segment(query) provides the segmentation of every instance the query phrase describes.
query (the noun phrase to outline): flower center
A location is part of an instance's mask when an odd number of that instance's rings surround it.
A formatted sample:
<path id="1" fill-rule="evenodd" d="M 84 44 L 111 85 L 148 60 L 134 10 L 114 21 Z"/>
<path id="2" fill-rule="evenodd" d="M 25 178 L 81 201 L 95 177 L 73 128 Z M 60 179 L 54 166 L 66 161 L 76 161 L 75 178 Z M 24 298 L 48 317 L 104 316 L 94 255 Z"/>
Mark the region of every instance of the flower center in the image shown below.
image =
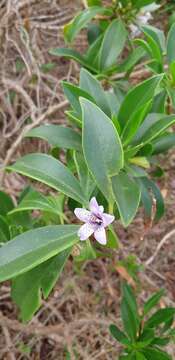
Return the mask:
<path id="1" fill-rule="evenodd" d="M 101 225 L 103 222 L 101 218 L 95 215 L 92 215 L 90 219 L 91 223 Z"/>

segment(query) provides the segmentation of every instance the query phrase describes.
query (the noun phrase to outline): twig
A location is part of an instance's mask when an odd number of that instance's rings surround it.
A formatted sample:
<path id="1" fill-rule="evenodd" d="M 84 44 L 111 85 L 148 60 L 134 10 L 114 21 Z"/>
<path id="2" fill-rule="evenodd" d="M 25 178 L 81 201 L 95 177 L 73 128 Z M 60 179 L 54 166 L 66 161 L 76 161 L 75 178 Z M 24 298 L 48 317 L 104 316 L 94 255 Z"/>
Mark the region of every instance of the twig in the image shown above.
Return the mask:
<path id="1" fill-rule="evenodd" d="M 163 238 L 159 243 L 154 253 L 145 263 L 146 266 L 150 265 L 155 259 L 161 249 L 169 238 L 175 234 L 175 229 L 174 229 L 171 231 L 163 237 Z"/>

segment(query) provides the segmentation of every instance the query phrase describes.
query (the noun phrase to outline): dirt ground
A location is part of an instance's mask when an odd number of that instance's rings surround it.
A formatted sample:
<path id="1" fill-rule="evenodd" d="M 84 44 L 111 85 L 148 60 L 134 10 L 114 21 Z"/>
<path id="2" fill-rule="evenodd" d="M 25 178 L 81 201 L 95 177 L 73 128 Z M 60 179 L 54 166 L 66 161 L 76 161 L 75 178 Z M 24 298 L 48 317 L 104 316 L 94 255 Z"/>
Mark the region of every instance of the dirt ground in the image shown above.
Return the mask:
<path id="1" fill-rule="evenodd" d="M 116 322 L 120 327 L 120 316 L 119 312 L 121 275 L 117 266 L 119 260 L 125 259 L 130 255 L 135 256 L 138 267 L 138 283 L 140 304 L 154 291 L 162 287 L 166 289 L 166 295 L 162 301 L 162 306 L 167 305 L 175 306 L 175 289 L 174 285 L 175 261 L 175 151 L 171 151 L 168 155 L 160 159 L 165 173 L 159 184 L 166 203 L 166 214 L 158 224 L 146 224 L 142 210 L 139 212 L 133 224 L 127 229 L 123 229 L 120 223 L 116 223 L 116 228 L 121 244 L 120 249 L 114 251 L 112 259 L 102 259 L 86 262 L 80 270 L 69 260 L 64 272 L 48 300 L 43 302 L 42 307 L 29 324 L 25 325 L 18 321 L 18 310 L 11 300 L 8 282 L 0 285 L 0 359 L 5 360 L 75 360 L 114 360 L 118 358 L 120 349 L 115 341 L 110 337 L 108 329 L 110 322 Z M 0 128 L 1 135 L 0 148 L 0 167 L 13 161 L 22 154 L 34 151 L 47 151 L 47 145 L 37 141 L 22 140 L 22 135 L 25 127 L 49 121 L 56 124 L 65 122 L 64 111 L 67 105 L 60 84 L 61 80 L 77 81 L 78 67 L 73 62 L 51 57 L 47 51 L 52 47 L 58 47 L 63 45 L 62 29 L 64 24 L 69 21 L 80 6 L 80 1 L 46 0 L 1 0 L 0 7 Z M 1 185 L 14 199 L 26 184 L 26 180 L 20 176 L 14 174 L 6 175 L 1 176 Z M 86 44 L 82 34 L 76 42 L 76 47 L 83 49 Z M 52 61 L 56 64 L 50 72 L 44 71 L 43 65 Z M 175 360 L 175 346 L 170 345 L 168 350 Z"/>

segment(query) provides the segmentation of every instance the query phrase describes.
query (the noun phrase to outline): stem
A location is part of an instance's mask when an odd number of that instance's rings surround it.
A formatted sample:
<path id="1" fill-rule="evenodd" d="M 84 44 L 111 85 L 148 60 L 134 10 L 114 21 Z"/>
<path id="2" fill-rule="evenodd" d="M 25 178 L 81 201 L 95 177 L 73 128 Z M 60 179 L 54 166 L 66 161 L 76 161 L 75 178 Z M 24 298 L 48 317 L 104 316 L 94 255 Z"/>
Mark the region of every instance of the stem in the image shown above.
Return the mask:
<path id="1" fill-rule="evenodd" d="M 108 207 L 108 211 L 110 214 L 114 214 L 113 213 L 114 202 L 109 202 Z"/>

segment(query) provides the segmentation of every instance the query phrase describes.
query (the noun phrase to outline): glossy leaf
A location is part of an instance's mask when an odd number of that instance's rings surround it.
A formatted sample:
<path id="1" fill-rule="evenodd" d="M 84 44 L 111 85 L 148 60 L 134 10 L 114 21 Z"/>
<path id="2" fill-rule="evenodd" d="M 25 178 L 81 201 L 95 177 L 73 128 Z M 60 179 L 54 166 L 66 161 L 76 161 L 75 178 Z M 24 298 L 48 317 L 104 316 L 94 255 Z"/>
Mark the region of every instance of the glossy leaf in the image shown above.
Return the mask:
<path id="1" fill-rule="evenodd" d="M 166 152 L 167 151 L 173 147 L 175 146 L 175 134 L 173 133 L 165 133 L 167 134 L 163 135 L 155 140 L 152 144 L 153 146 L 153 154 L 157 154 Z"/>
<path id="2" fill-rule="evenodd" d="M 74 17 L 74 19 L 64 27 L 64 34 L 65 38 L 68 42 L 72 42 L 80 31 L 83 28 L 98 14 L 107 15 L 111 15 L 112 11 L 109 9 L 97 6 L 93 6 L 89 8 L 84 10 Z"/>
<path id="3" fill-rule="evenodd" d="M 174 62 L 175 60 L 175 48 L 174 44 L 175 34 L 175 25 L 174 23 L 171 27 L 171 28 L 168 34 L 167 45 L 167 53 L 168 63 L 170 64 Z"/>
<path id="4" fill-rule="evenodd" d="M 36 153 L 37 154 L 30 154 L 25 156 L 21 158 L 13 165 L 7 168 L 11 170 L 19 173 L 41 182 L 63 193 L 81 203 L 88 203 L 84 195 L 80 185 L 76 178 L 72 174 L 69 169 L 58 160 L 49 155 Z"/>
<path id="5" fill-rule="evenodd" d="M 151 348 L 149 348 L 144 350 L 143 349 L 143 353 L 147 360 L 172 360 L 172 357 L 166 353 L 160 350 Z"/>
<path id="6" fill-rule="evenodd" d="M 12 214 L 20 211 L 37 210 L 49 212 L 53 213 L 60 216 L 64 216 L 63 214 L 58 207 L 56 200 L 56 196 L 54 197 L 47 197 L 42 194 L 39 192 L 32 190 L 34 191 L 30 191 L 22 200 L 17 207 L 16 207 L 8 214 Z"/>
<path id="7" fill-rule="evenodd" d="M 139 109 L 145 104 L 149 102 L 153 97 L 156 89 L 162 78 L 162 75 L 157 75 L 137 85 L 132 89 L 130 90 L 124 99 L 120 108 L 118 116 L 118 119 L 122 128 L 130 121 L 130 119 L 133 115 Z"/>
<path id="8" fill-rule="evenodd" d="M 91 195 L 95 188 L 95 184 L 93 179 L 92 178 L 91 174 L 90 174 L 84 158 L 83 154 L 79 152 L 74 152 L 74 162 L 75 162 L 79 180 L 83 191 L 86 195 L 88 199 L 89 199 Z"/>
<path id="9" fill-rule="evenodd" d="M 42 125 L 31 130 L 24 136 L 29 137 L 35 137 L 48 141 L 48 143 L 54 147 L 60 147 L 58 148 L 68 149 L 81 150 L 81 137 L 79 133 L 70 128 L 59 125 L 47 124 L 49 125 Z"/>
<path id="10" fill-rule="evenodd" d="M 81 69 L 80 74 L 80 88 L 84 90 L 92 96 L 96 103 L 101 109 L 103 111 L 108 115 L 110 116 L 111 112 L 106 95 L 99 81 L 85 69 Z"/>
<path id="11" fill-rule="evenodd" d="M 125 345 L 126 345 L 130 342 L 129 341 L 127 337 L 116 325 L 112 324 L 111 324 L 109 328 L 111 334 L 116 340 Z"/>
<path id="12" fill-rule="evenodd" d="M 81 108 L 79 100 L 80 96 L 81 97 L 85 98 L 93 102 L 94 102 L 94 100 L 92 96 L 82 89 L 81 88 L 70 83 L 65 81 L 62 82 L 64 92 L 72 107 L 77 113 L 81 118 Z"/>
<path id="13" fill-rule="evenodd" d="M 145 315 L 157 305 L 164 294 L 164 290 L 161 290 L 157 292 L 146 301 L 144 305 L 143 314 Z"/>
<path id="14" fill-rule="evenodd" d="M 14 208 L 14 205 L 12 200 L 10 196 L 3 191 L 0 191 L 0 215 L 5 216 L 8 212 Z"/>
<path id="15" fill-rule="evenodd" d="M 128 226 L 129 224 L 133 219 L 136 213 L 139 206 L 140 200 L 140 190 L 137 184 L 133 179 L 129 177 L 127 173 L 121 172 L 120 173 L 112 178 L 112 185 L 114 196 L 121 218 L 122 222 L 124 226 Z"/>
<path id="16" fill-rule="evenodd" d="M 152 141 L 154 139 L 161 135 L 164 131 L 175 123 L 175 115 L 163 116 L 161 115 L 160 119 L 156 121 L 156 122 L 152 124 L 150 123 L 147 129 L 144 133 L 141 138 L 141 142 L 142 142 L 145 144 Z M 137 135 L 138 137 L 139 135 L 139 131 Z M 143 127 L 144 129 L 144 125 L 143 123 Z M 141 128 L 140 131 L 142 130 Z"/>
<path id="17" fill-rule="evenodd" d="M 129 337 L 132 341 L 136 340 L 137 333 L 139 324 L 138 319 L 137 306 L 134 295 L 132 292 L 131 288 L 126 284 L 124 284 L 123 289 L 123 294 L 121 306 L 121 311 L 122 319 L 125 331 L 128 335 Z"/>
<path id="18" fill-rule="evenodd" d="M 81 99 L 81 103 L 83 112 L 83 149 L 85 157 L 88 167 L 101 191 L 102 191 L 107 200 L 112 199 L 112 193 L 111 188 L 110 177 L 118 173 L 123 166 L 123 151 L 119 136 L 112 122 L 97 106 L 85 99 Z"/>
<path id="19" fill-rule="evenodd" d="M 144 327 L 147 328 L 151 328 L 158 327 L 160 325 L 165 323 L 175 315 L 175 308 L 167 307 L 166 308 L 160 309 L 153 314 L 145 323 Z"/>
<path id="20" fill-rule="evenodd" d="M 49 50 L 49 54 L 60 57 L 63 57 L 74 60 L 80 64 L 81 65 L 87 68 L 92 71 L 95 71 L 94 67 L 86 60 L 84 56 L 83 56 L 78 52 L 75 50 L 67 48 L 54 48 Z"/>
<path id="21" fill-rule="evenodd" d="M 10 236 L 9 225 L 6 219 L 6 218 L 1 215 L 0 216 L 0 246 L 4 243 L 10 240 Z"/>
<path id="22" fill-rule="evenodd" d="M 47 260 L 77 243 L 79 241 L 78 239 L 77 232 L 80 226 L 72 225 L 53 225 L 28 231 L 18 236 L 13 239 L 0 248 L 0 282 L 17 276 L 31 269 Z"/>
<path id="23" fill-rule="evenodd" d="M 41 300 L 42 294 L 45 300 L 49 295 L 64 267 L 66 261 L 71 252 L 72 247 L 69 248 L 48 260 L 33 269 L 29 271 L 24 274 L 18 276 L 12 280 L 12 298 L 20 309 L 20 316 L 23 321 L 27 321 L 31 319 L 31 318 L 41 305 Z"/>
<path id="24" fill-rule="evenodd" d="M 127 36 L 127 32 L 123 23 L 120 19 L 114 19 L 108 27 L 105 33 L 102 43 L 99 55 L 99 68 L 103 71 L 115 64 L 117 58 L 120 54 L 124 47 L 126 40 Z"/>

